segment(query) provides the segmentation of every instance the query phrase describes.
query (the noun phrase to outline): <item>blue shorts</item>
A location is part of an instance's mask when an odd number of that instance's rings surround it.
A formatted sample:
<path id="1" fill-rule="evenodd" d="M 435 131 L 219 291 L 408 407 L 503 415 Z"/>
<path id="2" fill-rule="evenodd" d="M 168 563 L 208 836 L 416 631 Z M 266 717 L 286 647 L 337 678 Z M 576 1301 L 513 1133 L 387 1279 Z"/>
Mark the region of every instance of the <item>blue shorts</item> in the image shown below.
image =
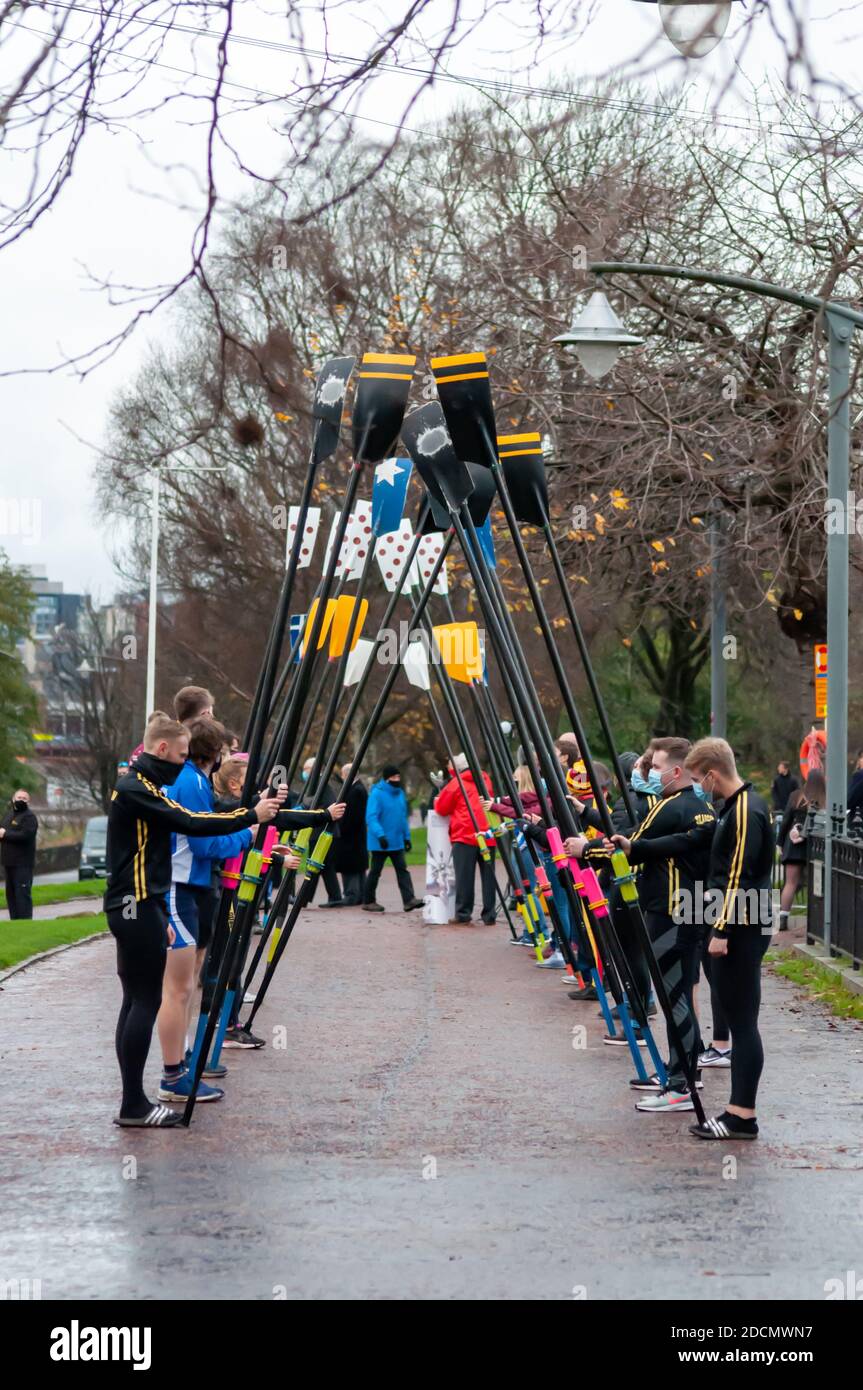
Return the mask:
<path id="1" fill-rule="evenodd" d="M 215 903 L 214 895 L 210 888 L 195 888 L 187 884 L 177 883 L 172 885 L 167 899 L 170 925 L 174 928 L 175 938 L 170 949 L 181 949 L 191 946 L 202 950 L 209 944 Z"/>

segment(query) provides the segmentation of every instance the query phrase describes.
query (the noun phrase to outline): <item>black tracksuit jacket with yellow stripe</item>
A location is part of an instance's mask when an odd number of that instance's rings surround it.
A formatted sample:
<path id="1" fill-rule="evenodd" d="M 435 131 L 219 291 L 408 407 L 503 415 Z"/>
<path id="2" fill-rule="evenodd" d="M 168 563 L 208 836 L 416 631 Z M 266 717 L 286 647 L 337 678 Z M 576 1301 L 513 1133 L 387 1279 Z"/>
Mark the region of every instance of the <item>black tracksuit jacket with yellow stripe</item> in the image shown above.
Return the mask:
<path id="1" fill-rule="evenodd" d="M 717 908 L 710 918 L 714 931 L 725 935 L 729 927 L 772 926 L 772 877 L 775 849 L 775 832 L 767 804 L 749 783 L 745 783 L 726 799 L 719 814 L 711 851 L 708 882 L 713 895 L 717 898 Z"/>
<path id="2" fill-rule="evenodd" d="M 711 846 L 716 825 L 716 815 L 710 803 L 700 799 L 690 786 L 658 799 L 631 835 L 630 863 L 640 867 L 637 880 L 638 895 L 644 911 L 672 916 L 679 906 L 677 894 L 682 891 L 691 894 L 690 903 L 696 900 L 696 885 L 700 883 L 702 895 L 708 880 Z"/>
<path id="3" fill-rule="evenodd" d="M 171 835 L 175 831 L 188 835 L 223 835 L 255 824 L 258 819 L 254 810 L 241 807 L 225 813 L 192 812 L 173 801 L 159 788 L 164 776 L 165 764 L 146 753 L 141 753 L 126 773 L 119 779 L 113 792 L 108 815 L 107 854 L 108 875 L 104 903 L 105 912 L 124 907 L 129 903 L 166 895 L 170 891 L 172 866 Z"/>

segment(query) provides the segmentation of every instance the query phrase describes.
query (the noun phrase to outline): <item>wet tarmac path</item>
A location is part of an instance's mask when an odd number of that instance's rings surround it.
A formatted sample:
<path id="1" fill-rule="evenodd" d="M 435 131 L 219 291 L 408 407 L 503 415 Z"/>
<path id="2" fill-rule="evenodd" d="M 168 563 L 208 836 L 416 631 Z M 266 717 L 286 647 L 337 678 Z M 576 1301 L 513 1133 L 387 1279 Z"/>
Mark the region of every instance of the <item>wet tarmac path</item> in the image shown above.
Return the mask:
<path id="1" fill-rule="evenodd" d="M 118 1091 L 112 1034 L 120 997 L 110 940 L 93 942 L 18 973 L 0 991 L 0 1091 L 3 1101 L 1 1168 L 4 1209 L 0 1278 L 41 1279 L 43 1298 L 379 1298 L 570 1299 L 583 1289 L 588 1298 L 822 1299 L 825 1281 L 863 1268 L 863 1027 L 833 1019 L 782 979 L 766 977 L 763 1028 L 767 1056 L 756 1145 L 702 1144 L 685 1132 L 691 1115 L 637 1115 L 626 1081 L 633 1072 L 626 1050 L 604 1046 L 596 1006 L 569 1002 L 557 973 L 533 969 L 529 952 L 512 948 L 505 927 L 425 927 L 417 913 L 403 915 L 386 884 L 387 914 L 311 909 L 298 928 L 256 1026 L 271 1041 L 260 1054 L 229 1052 L 225 1101 L 198 1107 L 192 1130 L 140 1134 L 112 1127 Z M 707 1113 L 720 1111 L 727 1096 L 727 1072 L 706 1074 Z M 154 1046 L 147 1077 L 154 1096 L 160 1067 Z M 573 1024 L 587 1025 L 587 1047 L 574 1046 Z"/>

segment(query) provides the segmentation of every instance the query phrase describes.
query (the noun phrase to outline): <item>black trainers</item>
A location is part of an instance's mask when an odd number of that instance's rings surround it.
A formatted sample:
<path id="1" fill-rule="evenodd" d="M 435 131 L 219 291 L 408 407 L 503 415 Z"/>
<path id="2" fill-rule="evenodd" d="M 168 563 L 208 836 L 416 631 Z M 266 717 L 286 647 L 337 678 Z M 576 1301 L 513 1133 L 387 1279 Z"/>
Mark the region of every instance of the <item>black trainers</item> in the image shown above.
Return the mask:
<path id="1" fill-rule="evenodd" d="M 569 992 L 568 997 L 577 1001 L 584 1002 L 597 1001 L 598 997 L 594 986 L 591 984 Z"/>
<path id="2" fill-rule="evenodd" d="M 119 1115 L 114 1118 L 113 1122 L 116 1126 L 154 1129 L 155 1128 L 172 1128 L 182 1126 L 182 1114 L 172 1111 L 166 1106 L 160 1104 L 152 1106 L 145 1116 L 129 1118 Z"/>
<path id="3" fill-rule="evenodd" d="M 757 1122 L 753 1119 L 745 1119 L 729 1114 L 727 1111 L 716 1117 L 708 1117 L 703 1124 L 691 1125 L 688 1130 L 692 1135 L 701 1139 L 725 1141 L 734 1140 L 756 1140 L 759 1133 Z"/>
<path id="4" fill-rule="evenodd" d="M 266 1045 L 266 1040 L 260 1038 L 241 1026 L 235 1026 L 227 1028 L 223 1043 L 223 1048 L 246 1049 L 260 1049 Z"/>
<path id="5" fill-rule="evenodd" d="M 424 900 L 417 898 L 413 898 L 404 904 L 404 908 L 405 912 L 424 907 Z"/>
<path id="6" fill-rule="evenodd" d="M 383 912 L 384 910 L 383 906 L 376 902 L 368 902 L 363 904 L 365 910 L 377 912 Z"/>

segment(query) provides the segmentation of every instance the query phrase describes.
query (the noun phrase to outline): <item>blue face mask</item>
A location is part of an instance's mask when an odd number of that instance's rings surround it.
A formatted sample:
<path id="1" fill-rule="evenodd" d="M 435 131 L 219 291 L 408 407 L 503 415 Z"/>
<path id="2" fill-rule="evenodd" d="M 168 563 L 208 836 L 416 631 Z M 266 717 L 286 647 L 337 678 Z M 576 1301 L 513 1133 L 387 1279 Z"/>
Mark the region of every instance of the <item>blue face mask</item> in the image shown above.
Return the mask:
<path id="1" fill-rule="evenodd" d="M 707 793 L 702 786 L 700 782 L 694 781 L 692 785 L 692 788 L 699 799 L 706 802 L 709 798 Z"/>
<path id="2" fill-rule="evenodd" d="M 662 785 L 658 771 L 652 770 L 646 780 L 636 771 L 632 771 L 631 784 L 633 790 L 640 793 L 658 796 L 662 795 Z"/>
<path id="3" fill-rule="evenodd" d="M 303 783 L 309 781 L 309 771 L 303 768 L 301 775 Z"/>

